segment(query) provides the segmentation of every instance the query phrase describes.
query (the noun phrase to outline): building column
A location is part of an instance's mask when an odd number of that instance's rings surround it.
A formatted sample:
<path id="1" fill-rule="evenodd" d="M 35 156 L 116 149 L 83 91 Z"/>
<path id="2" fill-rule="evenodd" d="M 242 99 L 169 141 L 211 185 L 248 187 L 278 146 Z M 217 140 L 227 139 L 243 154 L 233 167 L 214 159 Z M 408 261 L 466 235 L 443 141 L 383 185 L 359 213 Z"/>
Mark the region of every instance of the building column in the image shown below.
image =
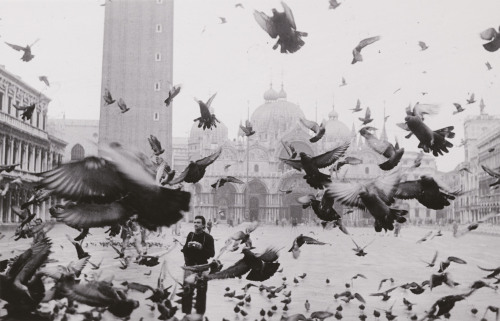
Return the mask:
<path id="1" fill-rule="evenodd" d="M 13 139 L 14 138 L 10 137 L 8 143 L 8 155 L 7 153 L 8 160 L 7 164 L 12 164 L 13 160 Z"/>

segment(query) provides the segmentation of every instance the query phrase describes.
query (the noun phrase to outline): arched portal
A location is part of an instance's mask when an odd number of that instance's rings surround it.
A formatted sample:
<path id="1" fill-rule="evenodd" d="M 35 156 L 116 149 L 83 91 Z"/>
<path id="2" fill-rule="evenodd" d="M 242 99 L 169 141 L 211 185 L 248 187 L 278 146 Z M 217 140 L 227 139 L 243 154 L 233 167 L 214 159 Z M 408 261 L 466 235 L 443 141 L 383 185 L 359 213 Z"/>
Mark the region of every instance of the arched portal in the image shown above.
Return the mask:
<path id="1" fill-rule="evenodd" d="M 259 217 L 259 198 L 257 197 L 251 197 L 249 201 L 249 211 L 250 221 L 258 221 Z"/>
<path id="2" fill-rule="evenodd" d="M 214 205 L 216 206 L 217 220 L 228 220 L 230 219 L 236 222 L 235 213 L 236 195 L 237 191 L 235 187 L 232 183 L 226 183 L 226 184 L 214 191 Z"/>
<path id="3" fill-rule="evenodd" d="M 85 151 L 82 145 L 78 144 L 75 144 L 71 150 L 71 160 L 80 160 L 84 158 L 85 156 Z"/>
<path id="4" fill-rule="evenodd" d="M 264 208 L 266 205 L 266 199 L 268 192 L 268 190 L 262 181 L 255 179 L 248 183 L 244 190 L 245 204 L 248 204 L 248 212 L 245 213 L 245 219 L 250 220 L 261 220 L 261 217 L 264 213 Z M 252 217 L 250 217 L 250 203 L 252 200 L 253 208 Z"/>

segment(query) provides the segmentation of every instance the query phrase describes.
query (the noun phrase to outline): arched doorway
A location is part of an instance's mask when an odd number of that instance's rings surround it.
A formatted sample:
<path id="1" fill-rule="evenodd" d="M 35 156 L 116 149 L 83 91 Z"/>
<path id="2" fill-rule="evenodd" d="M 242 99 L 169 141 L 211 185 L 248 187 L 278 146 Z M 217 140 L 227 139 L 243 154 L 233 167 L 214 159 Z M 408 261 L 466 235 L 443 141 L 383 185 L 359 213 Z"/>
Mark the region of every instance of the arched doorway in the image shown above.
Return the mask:
<path id="1" fill-rule="evenodd" d="M 249 201 L 249 217 L 250 221 L 258 221 L 259 217 L 259 199 L 256 197 L 251 197 Z"/>
<path id="2" fill-rule="evenodd" d="M 245 211 L 245 219 L 254 221 L 257 220 L 262 220 L 266 212 L 266 198 L 269 192 L 263 182 L 257 179 L 254 179 L 246 186 L 244 191 L 245 199 L 245 204 L 248 204 L 248 211 Z M 252 209 L 252 211 L 249 210 Z"/>

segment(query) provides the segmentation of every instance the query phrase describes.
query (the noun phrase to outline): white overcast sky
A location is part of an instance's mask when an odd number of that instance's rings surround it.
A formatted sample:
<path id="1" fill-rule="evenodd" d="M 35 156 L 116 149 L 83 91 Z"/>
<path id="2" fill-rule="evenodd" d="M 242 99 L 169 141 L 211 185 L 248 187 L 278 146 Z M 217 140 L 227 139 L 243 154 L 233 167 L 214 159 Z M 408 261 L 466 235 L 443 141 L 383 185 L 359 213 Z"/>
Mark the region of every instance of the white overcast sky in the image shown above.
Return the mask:
<path id="1" fill-rule="evenodd" d="M 479 113 L 479 99 L 484 98 L 487 113 L 497 114 L 500 107 L 499 83 L 500 51 L 491 54 L 483 49 L 479 33 L 487 28 L 500 26 L 500 0 L 467 1 L 463 0 L 344 0 L 336 10 L 328 10 L 328 0 L 286 0 L 294 13 L 297 29 L 308 33 L 304 47 L 296 53 L 286 55 L 271 49 L 274 42 L 257 24 L 252 16 L 254 9 L 270 14 L 272 8 L 283 10 L 279 0 L 176 0 L 175 4 L 174 37 L 174 83 L 182 83 L 184 88 L 174 102 L 173 136 L 187 136 L 199 109 L 192 97 L 207 100 L 212 93 L 218 93 L 213 103 L 217 117 L 228 126 L 230 138 L 235 137 L 239 121 L 245 119 L 248 104 L 251 112 L 263 103 L 262 95 L 272 81 L 278 91 L 283 80 L 289 101 L 299 104 L 308 118 L 314 119 L 317 104 L 318 120 L 328 117 L 333 100 L 340 119 L 350 128 L 353 123 L 359 130 L 359 115 L 348 111 L 360 99 L 363 107 L 369 106 L 375 118 L 374 125 L 381 128 L 384 104 L 388 116 L 387 130 L 391 141 L 396 134 L 406 150 L 416 150 L 417 142 L 414 138 L 405 141 L 403 131 L 392 124 L 403 121 L 405 108 L 410 102 L 435 103 L 441 106 L 441 114 L 428 118 L 429 127 L 436 129 L 450 125 L 456 126 L 457 137 L 451 141 L 457 146 L 463 136 L 463 121 L 466 116 Z M 0 8 L 0 64 L 51 98 L 49 117 L 60 118 L 65 112 L 66 118 L 95 119 L 99 117 L 104 9 L 100 0 L 45 1 L 1 0 Z M 381 40 L 363 49 L 364 62 L 351 65 L 352 50 L 360 40 L 380 34 Z M 437 158 L 440 170 L 451 170 L 463 157 L 463 148 L 454 148 L 448 155 Z M 6 46 L 3 41 L 21 45 L 30 44 L 40 38 L 33 50 L 35 57 L 29 64 L 20 60 L 21 54 Z M 467 108 L 462 114 L 452 116 L 454 101 Z M 47 75 L 51 83 L 50 89 L 37 80 L 39 75 Z M 473 91 L 478 103 L 467 105 L 465 100 Z M 421 52 L 418 41 L 425 41 L 430 49 Z M 349 85 L 339 88 L 343 76 Z M 221 25 L 218 17 L 226 17 L 227 23 Z M 494 69 L 488 71 L 485 64 L 488 60 Z M 243 4 L 244 9 L 233 6 L 239 2 Z"/>

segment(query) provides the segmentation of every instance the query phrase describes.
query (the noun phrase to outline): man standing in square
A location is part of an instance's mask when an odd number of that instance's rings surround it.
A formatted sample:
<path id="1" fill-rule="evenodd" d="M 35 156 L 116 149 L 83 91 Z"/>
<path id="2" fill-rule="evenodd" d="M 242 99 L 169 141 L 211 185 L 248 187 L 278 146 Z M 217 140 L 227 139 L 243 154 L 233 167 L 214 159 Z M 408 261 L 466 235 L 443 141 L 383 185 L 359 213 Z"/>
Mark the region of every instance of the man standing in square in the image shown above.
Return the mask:
<path id="1" fill-rule="evenodd" d="M 214 241 L 212 236 L 204 231 L 206 223 L 204 216 L 196 216 L 194 220 L 194 232 L 190 232 L 187 237 L 186 242 L 182 250 L 184 257 L 186 266 L 191 266 L 203 264 L 207 264 L 209 258 L 215 256 Z M 186 314 L 191 314 L 193 294 L 195 287 L 196 289 L 196 303 L 195 305 L 196 313 L 203 315 L 206 309 L 207 280 L 199 279 L 194 285 L 184 282 L 184 287 L 182 302 L 182 312 Z M 185 271 L 184 279 L 194 272 L 189 271 Z"/>

